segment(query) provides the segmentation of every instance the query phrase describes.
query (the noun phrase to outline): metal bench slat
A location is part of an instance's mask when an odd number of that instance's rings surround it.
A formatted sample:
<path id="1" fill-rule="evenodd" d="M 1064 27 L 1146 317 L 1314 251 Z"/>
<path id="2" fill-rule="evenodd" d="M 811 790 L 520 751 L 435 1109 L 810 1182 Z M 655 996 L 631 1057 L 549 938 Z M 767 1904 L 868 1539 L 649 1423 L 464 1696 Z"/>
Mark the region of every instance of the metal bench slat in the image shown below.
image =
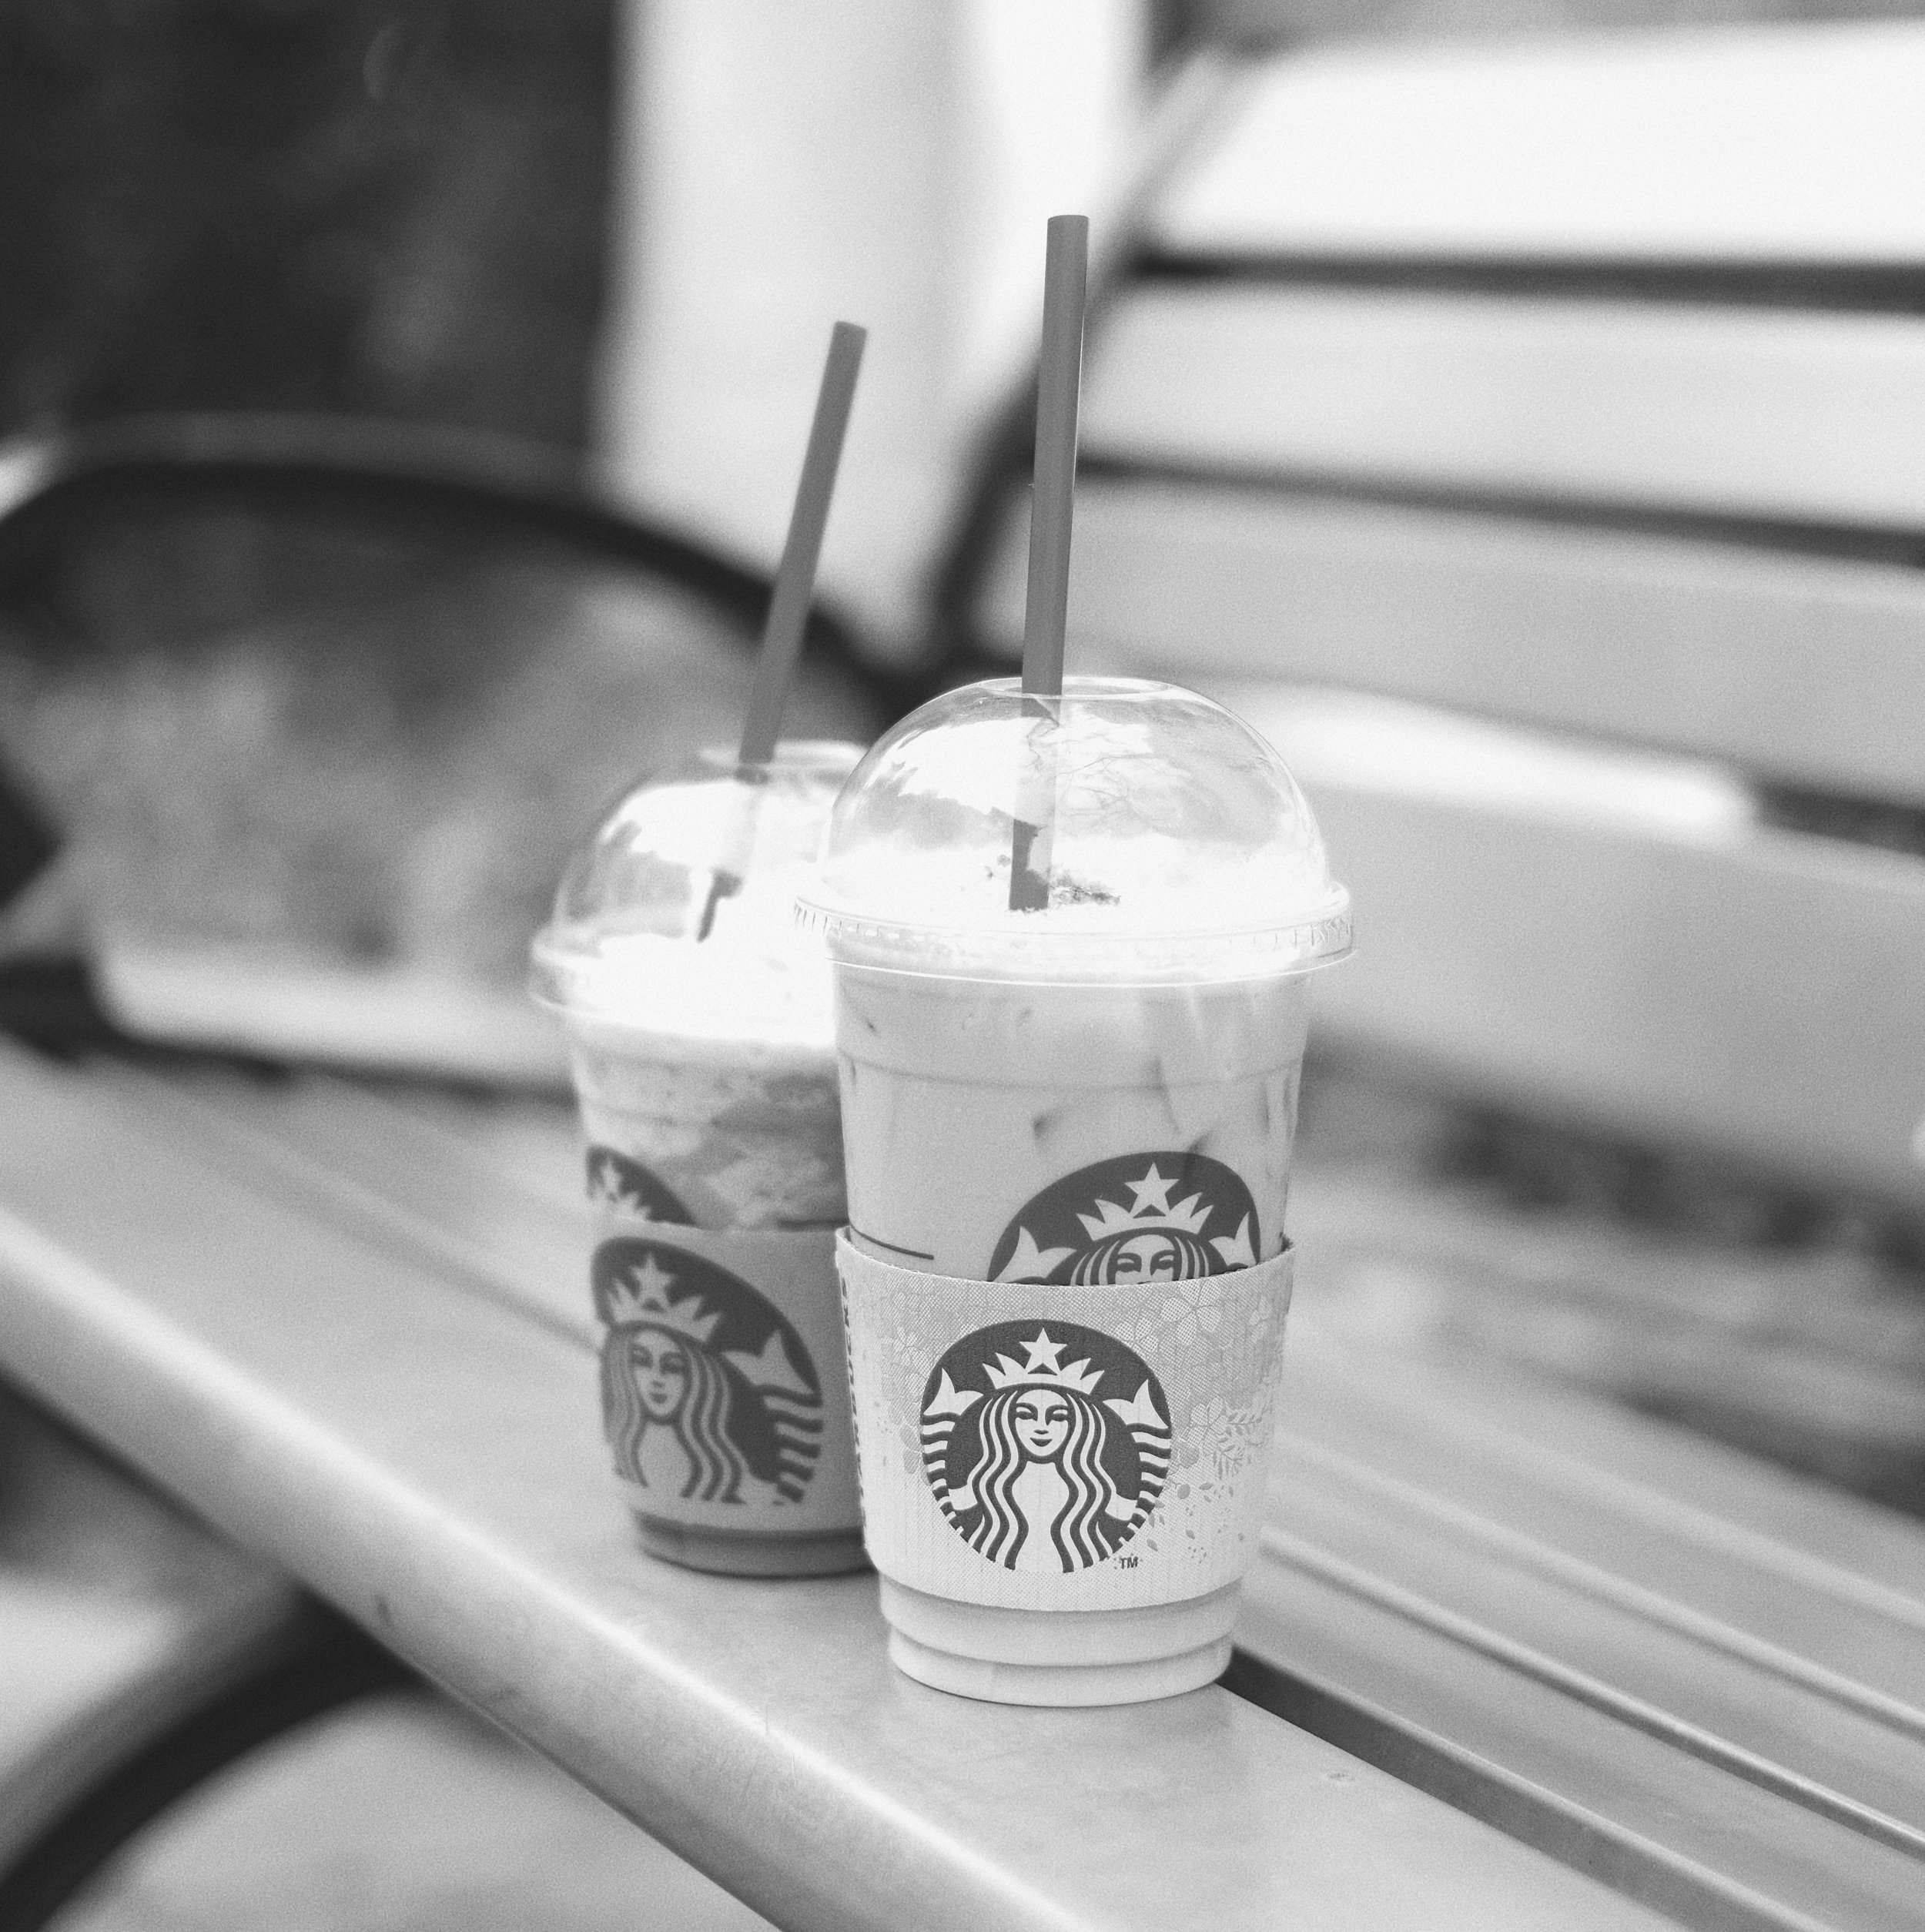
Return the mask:
<path id="1" fill-rule="evenodd" d="M 1535 1534 L 1568 1516 L 1589 1535 L 1606 1535 L 1605 1552 L 1614 1559 L 1646 1538 L 1657 1572 L 1676 1579 L 1682 1599 L 1694 1602 L 1728 1569 L 1732 1592 L 1721 1615 L 1769 1606 L 1780 1584 L 1813 1591 L 1825 1606 L 1803 1632 L 1794 1624 L 1787 1641 L 1810 1641 L 1833 1632 L 1838 1608 L 1856 1608 L 1907 1643 L 1925 1637 L 1925 1531 L 1910 1519 L 1688 1432 L 1532 1375 L 1454 1365 L 1443 1374 L 1392 1349 L 1359 1349 L 1312 1317 L 1293 1335 L 1293 1361 L 1315 1361 L 1315 1379 L 1289 1385 L 1311 1427 L 1347 1452 L 1434 1481 L 1440 1494 L 1479 1498 L 1493 1489 Z M 1694 1574 L 1687 1553 L 1695 1547 L 1718 1566 Z M 1922 1679 L 1916 1664 L 1900 1680 L 1916 1691 Z M 1840 1669 L 1869 1668 L 1864 1658 L 1847 1655 Z"/>
<path id="2" fill-rule="evenodd" d="M 1311 1169 L 1292 1187 L 1292 1223 L 1306 1256 L 1300 1313 L 1328 1341 L 1348 1333 L 1372 1348 L 1368 1373 L 1326 1348 L 1320 1379 L 1297 1392 L 1309 1411 L 1301 1432 L 1393 1483 L 1415 1483 L 1438 1507 L 1495 1511 L 1536 1542 L 1594 1557 L 1615 1588 L 1654 1586 L 1699 1613 L 1917 1702 L 1925 1691 L 1925 1531 L 1886 1510 L 1640 1416 L 1626 1430 L 1617 1403 L 1675 1400 L 1702 1413 L 1787 1418 L 1793 1437 L 1890 1442 L 1893 1461 L 1913 1459 L 1925 1445 L 1925 1317 L 1900 1271 L 1825 1249 L 1764 1249 L 1612 1227 L 1602 1216 L 1510 1210 L 1475 1187 Z M 1441 1355 L 1460 1378 L 1472 1361 L 1488 1368 L 1496 1338 L 1499 1353 L 1616 1399 L 1574 1406 L 1564 1397 L 1542 1418 L 1515 1374 L 1474 1399 L 1404 1378 L 1385 1386 L 1382 1338 Z M 1515 1410 L 1525 1421 L 1513 1435 L 1491 1419 Z M 1451 1431 L 1448 1458 L 1435 1453 L 1438 1431 Z M 1329 1404 L 1321 1392 L 1334 1379 L 1346 1395 Z M 1575 1431 L 1582 1453 L 1563 1452 Z"/>
<path id="3" fill-rule="evenodd" d="M 1361 292 L 1228 283 L 1137 285 L 1127 290 L 1092 347 L 1083 448 L 1090 459 L 1214 474 L 1284 476 L 1814 524 L 1914 527 L 1925 517 L 1925 320 L 1918 317 L 1446 293 Z"/>
<path id="4" fill-rule="evenodd" d="M 1887 1932 L 1920 1924 L 1920 1865 L 1913 1857 L 1735 1777 L 1465 1642 L 1451 1629 L 1407 1610 L 1379 1579 L 1348 1588 L 1343 1569 L 1321 1555 L 1309 1566 L 1285 1561 L 1288 1543 L 1271 1538 L 1247 1584 L 1238 1644 L 1250 1662 L 1243 1686 L 1292 1719 L 1569 1861 L 1691 1927 L 1746 1929 L 1828 1927 Z"/>
<path id="5" fill-rule="evenodd" d="M 242 1539 L 290 1566 L 420 1666 L 560 1762 L 759 1910 L 789 1926 L 1237 1924 L 1607 1926 L 1643 1923 L 1634 1907 L 1219 1691 L 1123 1712 L 1013 1713 L 924 1693 L 891 1673 L 867 1582 L 728 1585 L 642 1562 L 605 1479 L 594 1426 L 591 1354 L 490 1298 L 462 1294 L 383 1247 L 243 1188 L 175 1135 L 152 1136 L 103 1087 L 50 1074 L 0 1060 L 5 1113 L 34 1127 L 0 1140 L 0 1351 L 13 1371 Z"/>
<path id="6" fill-rule="evenodd" d="M 1925 710 L 1925 577 L 1899 564 L 1445 511 L 1351 503 L 1260 487 L 1097 477 L 1078 487 L 1070 612 L 1079 661 L 1178 677 L 1264 677 L 1356 686 L 1462 709 L 1729 760 L 1763 776 L 1833 791 L 1925 802 L 1925 748 L 1911 722 Z M 1019 655 L 1028 531 L 1026 502 L 1013 504 L 981 619 L 996 645 Z"/>
<path id="7" fill-rule="evenodd" d="M 426 1115 L 323 1074 L 270 1086 L 249 1081 L 184 1081 L 116 1067 L 96 1074 L 146 1118 L 192 1137 L 199 1157 L 217 1163 L 257 1191 L 268 1192 L 418 1259 L 445 1277 L 522 1311 L 559 1334 L 592 1348 L 601 1337 L 586 1287 L 591 1224 L 581 1194 L 564 1205 L 540 1185 L 491 1167 Z"/>
<path id="8" fill-rule="evenodd" d="M 1869 1709 L 1833 1698 L 1757 1659 L 1687 1635 L 1659 1600 L 1649 1607 L 1574 1589 L 1569 1572 L 1537 1564 L 1517 1539 L 1475 1540 L 1456 1520 L 1368 1482 L 1347 1482 L 1342 1469 L 1287 1444 L 1272 1488 L 1270 1525 L 1292 1566 L 1380 1582 L 1394 1599 L 1418 1603 L 1455 1639 L 1737 1776 L 1925 1860 L 1925 1713 L 1893 1698 Z"/>
<path id="9" fill-rule="evenodd" d="M 1243 1687 L 1281 1712 L 1696 1925 L 1913 1924 L 1925 1911 L 1917 1847 L 1925 1786 L 1925 1532 L 1900 1518 L 1609 1405 L 1513 1373 L 1448 1371 L 1341 1341 L 1314 1317 L 1319 1289 L 1314 1232 L 1304 1295 L 1286 1366 L 1284 1436 L 1270 1495 L 1265 1557 L 1250 1583 L 1238 1641 L 1254 1662 Z"/>
<path id="10" fill-rule="evenodd" d="M 1907 1592 L 1903 1580 L 1925 1555 L 1925 1534 L 1907 1522 L 1874 1525 L 1855 1569 L 1820 1558 L 1805 1540 L 1757 1532 L 1736 1536 L 1733 1522 L 1619 1473 L 1599 1456 L 1562 1455 L 1559 1446 L 1588 1405 L 1565 1391 L 1555 1398 L 1558 1435 L 1480 1430 L 1478 1415 L 1515 1411 L 1521 1398 L 1514 1378 L 1430 1391 L 1430 1407 L 1406 1412 L 1424 1397 L 1373 1358 L 1366 1374 L 1327 1345 L 1304 1341 L 1316 1372 L 1292 1373 L 1282 1459 L 1316 1470 L 1317 1490 L 1374 1494 L 1379 1515 L 1424 1521 L 1464 1551 L 1555 1582 L 1571 1596 L 1615 1606 L 1699 1649 L 1743 1660 L 1925 1745 L 1925 1597 Z M 1637 1435 L 1656 1438 L 1681 1467 L 1716 1456 L 1710 1445 L 1640 1418 Z M 1770 1487 L 1793 1481 L 1747 1461 L 1726 1472 L 1732 1486 Z M 1820 1502 L 1846 1502 L 1826 1489 Z M 1915 1751 L 1913 1775 L 1925 1776 Z"/>
<path id="11" fill-rule="evenodd" d="M 1853 263 L 1925 260 L 1925 149 L 1918 139 L 1917 102 L 1925 89 L 1925 35 L 1914 22 L 1837 22 L 1483 40 L 1469 44 L 1331 47 L 1277 57 L 1258 67 L 1241 105 L 1168 198 L 1152 233 L 1165 249 L 1220 256 L 1330 253 Z"/>
<path id="12" fill-rule="evenodd" d="M 1411 1517 L 1438 1535 L 1532 1579 L 1555 1584 L 1561 1606 L 1568 1595 L 1601 1605 L 1662 1632 L 1667 1658 L 1704 1651 L 1719 1659 L 1735 1659 L 1915 1742 L 1925 1742 L 1925 1714 L 1916 1699 L 1920 1636 L 1881 1631 L 1898 1682 L 1895 1688 L 1877 1683 L 1881 1655 L 1866 1669 L 1862 1644 L 1845 1667 L 1815 1656 L 1829 1646 L 1809 1640 L 1809 1626 L 1770 1636 L 1758 1635 L 1756 1625 L 1770 1621 L 1770 1611 L 1729 1619 L 1708 1612 L 1692 1601 L 1693 1578 L 1672 1585 L 1648 1548 L 1635 1547 L 1632 1565 L 1609 1567 L 1591 1539 L 1592 1523 L 1565 1524 L 1563 1535 L 1540 1539 L 1518 1525 L 1523 1511 L 1504 1496 L 1481 1510 L 1453 1503 L 1416 1484 L 1386 1476 L 1381 1468 L 1341 1455 L 1294 1428 L 1283 1439 L 1279 1460 L 1298 1472 L 1306 1466 L 1317 1472 L 1318 1495 L 1350 1488 L 1375 1501 L 1371 1518 Z M 1916 1750 L 1893 1752 L 1892 1763 L 1910 1781 L 1923 1776 Z M 1302 1504 L 1300 1488 L 1279 1489 L 1279 1521 Z M 1815 1592 L 1798 1609 L 1836 1614 L 1840 1605 Z M 1704 1566 L 1709 1552 L 1694 1549 L 1688 1553 Z M 1656 1583 L 1635 1580 L 1640 1572 L 1659 1575 Z M 1682 1702 L 1696 1693 L 1695 1677 Z M 1689 1652 L 1668 1640 L 1682 1638 Z"/>
<path id="13" fill-rule="evenodd" d="M 250 1054 L 265 1060 L 390 1068 L 421 1076 L 562 1090 L 567 1080 L 566 1046 L 559 1023 L 524 996 L 449 973 L 401 965 L 359 967 L 337 961 L 300 959 L 242 944 L 141 942 L 114 935 L 99 947 L 93 966 L 102 1006 L 115 1022 L 134 1036 L 187 1048 Z"/>
<path id="14" fill-rule="evenodd" d="M 1917 960 L 1925 955 L 1925 859 L 1755 825 L 1743 790 L 1689 768 L 1605 758 L 1380 701 L 1331 699 L 1269 686 L 1201 681 L 1275 742 L 1305 787 L 1346 881 L 1371 916 L 1368 943 L 1317 989 L 1321 1036 L 1391 1054 L 1466 1091 L 1661 1145 L 1701 1143 L 1834 1186 L 1916 1202 L 1925 1195 L 1916 1148 L 1925 1094 L 1925 1009 L 1915 997 Z"/>

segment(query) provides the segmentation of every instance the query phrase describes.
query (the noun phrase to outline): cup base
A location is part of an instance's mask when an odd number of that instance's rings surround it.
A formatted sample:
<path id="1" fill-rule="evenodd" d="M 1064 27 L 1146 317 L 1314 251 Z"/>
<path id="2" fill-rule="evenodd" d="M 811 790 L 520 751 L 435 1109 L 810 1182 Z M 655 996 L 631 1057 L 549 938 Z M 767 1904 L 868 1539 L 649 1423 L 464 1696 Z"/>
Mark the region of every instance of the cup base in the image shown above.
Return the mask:
<path id="1" fill-rule="evenodd" d="M 1240 1585 L 1231 1584 L 1204 1596 L 1173 1603 L 1119 1609 L 1056 1612 L 1025 1610 L 954 1602 L 901 1585 L 885 1576 L 879 1580 L 881 1606 L 889 1624 L 891 1658 L 905 1673 L 932 1687 L 988 1702 L 1058 1706 L 1125 1703 L 1177 1695 L 1212 1682 L 1227 1665 Z"/>
<path id="2" fill-rule="evenodd" d="M 771 1578 L 822 1576 L 847 1574 L 869 1568 L 859 1530 L 788 1534 L 715 1529 L 648 1516 L 633 1512 L 643 1549 L 652 1558 L 708 1573 Z"/>
<path id="3" fill-rule="evenodd" d="M 950 1694 L 1002 1704 L 1060 1707 L 1112 1706 L 1157 1700 L 1200 1689 L 1218 1678 L 1230 1662 L 1231 1641 L 1227 1636 L 1191 1651 L 1156 1659 L 1107 1664 L 1025 1665 L 963 1656 L 931 1649 L 892 1629 L 888 1652 L 896 1668 L 919 1683 Z"/>

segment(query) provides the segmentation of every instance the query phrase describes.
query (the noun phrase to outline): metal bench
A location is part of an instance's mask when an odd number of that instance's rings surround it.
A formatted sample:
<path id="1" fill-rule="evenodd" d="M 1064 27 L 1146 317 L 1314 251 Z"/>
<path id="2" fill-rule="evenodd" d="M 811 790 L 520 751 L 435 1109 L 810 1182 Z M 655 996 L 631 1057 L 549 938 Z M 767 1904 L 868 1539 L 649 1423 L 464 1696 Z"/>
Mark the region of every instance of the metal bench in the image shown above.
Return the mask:
<path id="1" fill-rule="evenodd" d="M 1499 1374 L 1467 1377 L 1346 1344 L 1317 1320 L 1317 1277 L 1307 1278 L 1265 1554 L 1250 1587 L 1237 1663 L 1207 1719 L 1173 1706 L 1099 1716 L 993 1712 L 934 1696 L 890 1676 L 867 1583 L 740 1587 L 643 1563 L 603 1482 L 591 1400 L 592 1334 L 576 1289 L 587 1241 L 567 1115 L 377 1094 L 350 1083 L 51 1070 L 9 1056 L 0 1087 L 8 1119 L 36 1125 L 5 1157 L 0 1353 L 28 1386 L 437 1680 L 546 1752 L 780 1924 L 1267 1923 L 1287 1905 L 1311 1924 L 1437 1923 L 1459 1909 L 1498 1923 L 1612 1923 L 1605 1892 L 1558 1891 L 1552 1858 L 1687 1925 L 1917 1923 L 1925 1816 L 1925 1532 L 1876 1509 L 1582 1398 Z M 1387 1867 L 1372 1835 L 1389 1830 L 1401 1849 Z M 1370 1823 L 1327 1809 L 1349 1793 Z"/>
<path id="2" fill-rule="evenodd" d="M 409 1662 L 541 1750 L 781 1925 L 1837 1926 L 1925 1925 L 1925 1529 L 1588 1396 L 1502 1370 L 1421 1363 L 1350 1334 L 1317 1234 L 1341 1218 L 1309 1176 L 1297 1203 L 1306 1261 L 1268 1532 L 1224 1687 L 1127 1712 L 1009 1713 L 926 1693 L 887 1669 L 869 1583 L 721 1584 L 640 1559 L 600 1468 L 573 1132 L 561 1108 L 504 1112 L 315 1078 L 278 1083 L 102 1064 L 59 1069 L 8 1053 L 0 1070 L 0 1361 L 10 1377 Z M 1462 1093 L 1661 1147 L 1709 1147 L 1901 1217 L 1916 1203 L 1920 861 L 1831 835 L 1882 800 L 1906 825 L 1925 776 L 1904 725 L 1919 604 L 1905 546 L 1921 509 L 1897 436 L 1875 488 L 1850 462 L 1761 459 L 1758 413 L 1808 437 L 1850 383 L 1894 421 L 1909 405 L 1903 340 L 1853 360 L 1841 321 L 1918 328 L 1890 295 L 1925 255 L 1915 200 L 1889 185 L 1917 137 L 1873 110 L 1925 42 L 1897 30 L 1622 43 L 1605 52 L 1408 60 L 1401 86 L 1469 88 L 1473 134 L 1421 221 L 1364 169 L 1382 129 L 1355 114 L 1365 56 L 1257 64 L 1197 159 L 1149 195 L 1145 244 L 1094 324 L 1075 603 L 1083 656 L 1232 688 L 1301 768 L 1368 917 L 1364 951 L 1323 1003 L 1331 1036 Z M 1816 73 L 1826 191 L 1794 196 L 1739 110 L 1786 59 Z M 1726 102 L 1729 205 L 1620 193 L 1609 134 L 1636 101 L 1652 179 L 1687 180 L 1700 117 Z M 944 577 L 948 618 L 1006 639 L 1012 573 L 960 541 Z M 1011 508 L 1011 472 L 990 464 L 968 524 L 996 531 Z M 1635 434 L 1582 399 L 1600 382 L 1621 400 L 1657 394 Z"/>
<path id="3" fill-rule="evenodd" d="M 450 1134 L 339 1089 L 193 1090 L 125 1073 L 51 1072 L 10 1053 L 0 1060 L 0 1108 L 34 1131 L 8 1133 L 0 1159 L 0 1358 L 32 1394 L 89 1428 L 240 1542 L 298 1576 L 403 1659 L 552 1758 L 776 1923 L 791 1927 L 1319 1924 L 1392 1928 L 1457 1920 L 1517 1927 L 1655 1924 L 1640 1907 L 1227 1690 L 1117 1712 L 1016 1713 L 929 1693 L 891 1672 L 869 1580 L 744 1586 L 645 1562 L 605 1479 L 593 1409 L 593 1345 L 574 1290 L 585 1254 L 585 1221 Z M 316 1147 L 340 1137 L 369 1150 L 344 1176 Z"/>

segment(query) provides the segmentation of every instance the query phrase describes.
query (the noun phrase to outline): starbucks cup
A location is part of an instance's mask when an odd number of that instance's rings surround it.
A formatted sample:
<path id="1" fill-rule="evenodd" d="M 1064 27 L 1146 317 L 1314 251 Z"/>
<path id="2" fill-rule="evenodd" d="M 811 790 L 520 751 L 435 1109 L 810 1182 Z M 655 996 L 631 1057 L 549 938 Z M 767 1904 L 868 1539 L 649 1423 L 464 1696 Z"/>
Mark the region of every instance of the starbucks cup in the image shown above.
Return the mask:
<path id="1" fill-rule="evenodd" d="M 808 880 L 832 800 L 862 752 L 853 745 L 784 743 L 769 765 L 745 769 L 718 751 L 642 783 L 621 799 L 571 867 L 534 951 L 533 990 L 566 1019 L 598 1225 L 590 1284 L 604 1331 L 601 1380 L 603 1424 L 617 1478 L 650 1554 L 701 1569 L 765 1575 L 833 1573 L 864 1564 L 833 1245 L 845 1211 L 829 964 L 820 940 L 795 924 L 796 892 Z"/>
<path id="2" fill-rule="evenodd" d="M 874 747 L 843 789 L 803 919 L 832 953 L 850 1228 L 840 1250 L 869 1548 L 899 1666 L 936 1687 L 1005 1702 L 1095 1704 L 1162 1696 L 1210 1682 L 1226 1663 L 1238 1583 L 1254 1553 L 1291 1269 L 1284 1217 L 1305 1029 L 1306 976 L 1349 949 L 1349 899 L 1332 879 L 1313 815 L 1276 753 L 1249 727 L 1199 695 L 1144 680 L 1071 678 L 1060 700 L 1026 698 L 1013 679 L 968 686 L 927 705 Z"/>

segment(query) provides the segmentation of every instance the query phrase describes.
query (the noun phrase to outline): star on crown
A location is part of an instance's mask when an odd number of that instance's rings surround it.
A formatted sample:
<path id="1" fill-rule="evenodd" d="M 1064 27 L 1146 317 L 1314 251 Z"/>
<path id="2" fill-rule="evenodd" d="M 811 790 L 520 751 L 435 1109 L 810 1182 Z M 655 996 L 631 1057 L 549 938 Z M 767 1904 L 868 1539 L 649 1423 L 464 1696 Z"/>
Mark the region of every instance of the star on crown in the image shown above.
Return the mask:
<path id="1" fill-rule="evenodd" d="M 1173 1207 L 1168 1196 L 1177 1178 L 1162 1177 L 1153 1161 L 1140 1180 L 1127 1184 L 1133 1197 L 1130 1208 L 1109 1200 L 1098 1199 L 1095 1216 L 1078 1213 L 1077 1218 L 1091 1240 L 1147 1227 L 1176 1227 L 1194 1234 L 1200 1234 L 1212 1210 L 1198 1191 Z"/>
<path id="2" fill-rule="evenodd" d="M 721 1318 L 720 1312 L 707 1313 L 699 1293 L 678 1299 L 671 1293 L 675 1277 L 658 1264 L 652 1253 L 610 1283 L 608 1294 L 610 1324 L 618 1327 L 647 1324 L 667 1327 L 705 1344 Z"/>
<path id="3" fill-rule="evenodd" d="M 1052 1339 L 1044 1328 L 1040 1328 L 1037 1336 L 1021 1344 L 1026 1351 L 1026 1361 L 1020 1366 L 1006 1355 L 999 1355 L 995 1364 L 985 1364 L 985 1371 L 993 1387 L 999 1389 L 1017 1385 L 1040 1385 L 1071 1388 L 1087 1395 L 1093 1392 L 1102 1379 L 1103 1371 L 1090 1369 L 1087 1358 L 1065 1367 L 1060 1359 L 1067 1344 Z"/>
<path id="4" fill-rule="evenodd" d="M 589 1194 L 593 1201 L 611 1206 L 627 1206 L 638 1208 L 644 1218 L 653 1218 L 646 1202 L 621 1172 L 619 1157 L 604 1149 L 594 1151 L 589 1162 Z"/>

